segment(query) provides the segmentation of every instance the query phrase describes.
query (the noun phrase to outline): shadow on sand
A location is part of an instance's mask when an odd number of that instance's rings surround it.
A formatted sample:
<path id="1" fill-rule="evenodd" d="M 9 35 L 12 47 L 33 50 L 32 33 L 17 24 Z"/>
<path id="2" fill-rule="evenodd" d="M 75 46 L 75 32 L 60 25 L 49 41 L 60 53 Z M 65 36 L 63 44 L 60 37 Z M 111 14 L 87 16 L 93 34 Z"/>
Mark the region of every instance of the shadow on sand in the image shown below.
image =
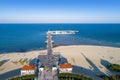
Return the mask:
<path id="1" fill-rule="evenodd" d="M 17 77 L 15 76 L 20 76 L 21 71 L 20 73 L 21 68 L 7 72 L 3 74 L 0 74 L 0 80 L 7 80 L 8 78 Z M 35 62 L 36 58 L 30 60 L 30 64 L 35 64 Z M 10 60 L 3 60 L 4 63 Z M 23 60 L 25 61 L 29 59 L 27 59 L 27 58 Z M 22 59 L 21 58 L 21 60 L 22 60 Z"/>
<path id="2" fill-rule="evenodd" d="M 89 64 L 91 67 L 90 67 L 93 73 L 96 74 L 96 73 L 101 74 L 105 74 L 98 69 L 100 68 L 96 68 L 98 67 L 89 59 L 82 53 L 81 53 L 86 60 Z"/>
<path id="3" fill-rule="evenodd" d="M 59 64 L 68 63 L 68 60 L 64 57 L 62 56 L 59 60 Z"/>
<path id="4" fill-rule="evenodd" d="M 107 70 L 107 74 L 108 76 L 118 74 L 116 75 L 120 75 L 120 72 L 113 71 L 106 68 L 108 67 L 106 66 L 113 64 L 108 61 L 103 59 L 101 59 L 100 63 L 101 61 L 101 63 Z"/>
<path id="5" fill-rule="evenodd" d="M 0 62 L 4 62 L 2 63 L 4 64 L 10 60 L 8 59 L 0 61 Z"/>
<path id="6" fill-rule="evenodd" d="M 7 80 L 9 78 L 13 77 L 20 76 L 20 71 L 21 69 L 20 68 L 18 69 L 7 72 L 3 74 L 0 74 L 0 80 Z"/>
<path id="7" fill-rule="evenodd" d="M 94 70 L 87 69 L 83 67 L 74 65 L 72 65 L 73 69 L 72 73 L 77 74 L 84 75 L 84 76 L 92 78 L 94 80 L 104 80 L 97 76 L 96 75 L 94 72 L 96 69 L 99 75 L 100 74 L 103 72 L 100 72 L 98 68 L 88 59 L 86 58 L 88 60 L 89 64 L 91 64 L 92 67 L 93 65 Z M 69 61 L 64 57 L 61 58 L 61 63 L 64 63 Z"/>
<path id="8" fill-rule="evenodd" d="M 100 63 L 105 67 L 112 64 L 112 63 L 109 62 L 109 61 L 102 59 L 101 59 Z"/>
<path id="9" fill-rule="evenodd" d="M 92 78 L 94 80 L 103 80 L 103 79 L 99 77 L 95 74 L 94 73 L 92 70 L 88 69 L 85 68 L 80 66 L 72 65 L 73 69 L 72 73 L 77 74 L 84 75 L 84 76 Z"/>
<path id="10" fill-rule="evenodd" d="M 35 59 L 30 59 L 29 62 L 30 65 L 36 65 L 36 62 L 37 58 L 33 58 Z"/>

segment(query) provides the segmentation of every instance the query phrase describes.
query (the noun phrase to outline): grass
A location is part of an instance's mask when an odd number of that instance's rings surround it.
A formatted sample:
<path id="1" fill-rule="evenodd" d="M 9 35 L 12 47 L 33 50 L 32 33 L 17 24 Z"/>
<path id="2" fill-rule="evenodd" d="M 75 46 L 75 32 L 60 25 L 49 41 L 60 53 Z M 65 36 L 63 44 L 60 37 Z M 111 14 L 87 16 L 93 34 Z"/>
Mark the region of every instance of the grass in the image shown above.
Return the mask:
<path id="1" fill-rule="evenodd" d="M 77 74 L 65 73 L 61 73 L 57 75 L 59 80 L 93 80 L 90 78 L 86 77 L 82 75 Z"/>
<path id="2" fill-rule="evenodd" d="M 103 78 L 105 80 L 120 80 L 120 75 L 113 75 L 109 76 L 103 75 L 99 75 L 99 77 Z"/>
<path id="3" fill-rule="evenodd" d="M 118 64 L 110 64 L 112 65 L 108 65 L 107 68 L 113 71 L 120 72 L 120 65 Z"/>
<path id="4" fill-rule="evenodd" d="M 34 74 L 30 75 L 26 75 L 13 78 L 7 80 L 34 80 L 35 77 L 36 79 L 36 75 Z"/>

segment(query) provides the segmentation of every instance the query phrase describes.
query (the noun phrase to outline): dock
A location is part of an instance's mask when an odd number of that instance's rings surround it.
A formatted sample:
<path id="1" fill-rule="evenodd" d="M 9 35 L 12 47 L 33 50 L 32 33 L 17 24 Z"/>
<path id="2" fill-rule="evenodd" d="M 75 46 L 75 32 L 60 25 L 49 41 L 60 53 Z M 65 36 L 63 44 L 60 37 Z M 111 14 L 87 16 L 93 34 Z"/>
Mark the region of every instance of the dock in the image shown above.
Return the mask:
<path id="1" fill-rule="evenodd" d="M 75 33 L 80 31 L 70 30 L 56 30 L 54 31 L 48 31 L 48 33 L 50 33 L 54 35 L 61 34 L 75 34 Z"/>

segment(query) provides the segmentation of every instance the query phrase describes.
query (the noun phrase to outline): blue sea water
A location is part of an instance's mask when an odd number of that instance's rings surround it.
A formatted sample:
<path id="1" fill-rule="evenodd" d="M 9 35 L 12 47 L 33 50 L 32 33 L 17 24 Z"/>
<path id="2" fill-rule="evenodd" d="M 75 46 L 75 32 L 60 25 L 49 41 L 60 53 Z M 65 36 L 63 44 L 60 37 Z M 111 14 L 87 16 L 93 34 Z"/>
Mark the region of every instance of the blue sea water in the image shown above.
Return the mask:
<path id="1" fill-rule="evenodd" d="M 107 46 L 120 47 L 120 24 L 0 24 L 0 53 L 11 52 L 22 52 L 32 50 L 41 49 L 45 49 L 46 47 L 45 41 L 46 39 L 46 32 L 49 30 L 79 30 L 79 32 L 74 35 L 54 35 L 53 38 L 54 42 L 54 46 L 67 45 L 83 45 L 81 44 L 88 45 L 98 45 Z"/>

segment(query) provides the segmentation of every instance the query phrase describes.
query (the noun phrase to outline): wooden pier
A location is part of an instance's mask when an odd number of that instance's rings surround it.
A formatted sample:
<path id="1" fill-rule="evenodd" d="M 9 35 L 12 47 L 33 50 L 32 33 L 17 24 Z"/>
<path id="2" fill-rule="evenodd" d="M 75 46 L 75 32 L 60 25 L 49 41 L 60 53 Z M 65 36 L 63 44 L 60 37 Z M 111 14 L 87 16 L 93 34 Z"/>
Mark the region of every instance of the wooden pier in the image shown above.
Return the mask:
<path id="1" fill-rule="evenodd" d="M 50 33 L 54 35 L 55 33 L 55 35 L 60 34 L 75 34 L 75 33 L 80 31 L 70 30 L 56 30 L 54 31 L 48 31 L 48 33 Z"/>

